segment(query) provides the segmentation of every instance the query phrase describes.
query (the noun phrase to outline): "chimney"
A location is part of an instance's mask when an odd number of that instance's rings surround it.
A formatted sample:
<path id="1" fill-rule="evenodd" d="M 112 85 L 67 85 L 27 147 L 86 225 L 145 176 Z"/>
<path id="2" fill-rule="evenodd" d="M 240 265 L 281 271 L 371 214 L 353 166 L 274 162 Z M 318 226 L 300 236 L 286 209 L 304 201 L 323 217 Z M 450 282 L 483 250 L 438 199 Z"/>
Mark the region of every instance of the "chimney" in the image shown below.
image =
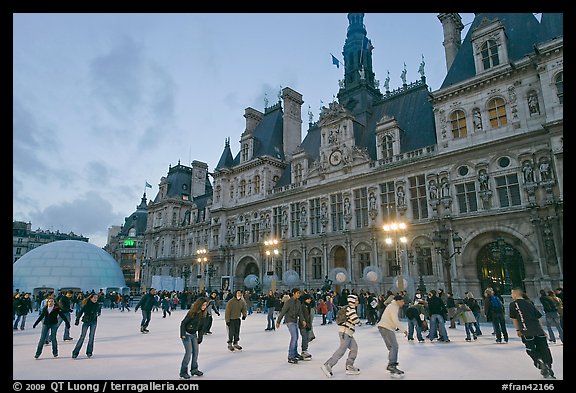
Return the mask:
<path id="1" fill-rule="evenodd" d="M 206 177 L 208 170 L 208 166 L 206 163 L 195 160 L 192 163 L 192 171 L 191 192 L 191 196 L 194 197 L 200 196 L 206 194 Z"/>
<path id="2" fill-rule="evenodd" d="M 246 127 L 243 136 L 252 134 L 255 129 L 258 125 L 262 119 L 263 115 L 264 114 L 250 107 L 245 109 L 244 116 L 246 120 Z"/>
<path id="3" fill-rule="evenodd" d="M 284 154 L 287 161 L 292 161 L 292 155 L 300 144 L 302 140 L 302 126 L 301 107 L 303 103 L 302 96 L 301 94 L 287 87 L 282 89 L 283 109 L 283 142 Z"/>
<path id="4" fill-rule="evenodd" d="M 462 23 L 460 15 L 457 13 L 439 13 L 438 18 L 441 22 L 443 27 L 444 39 L 443 44 L 445 52 L 447 71 L 449 71 L 461 45 L 461 33 L 464 27 Z"/>

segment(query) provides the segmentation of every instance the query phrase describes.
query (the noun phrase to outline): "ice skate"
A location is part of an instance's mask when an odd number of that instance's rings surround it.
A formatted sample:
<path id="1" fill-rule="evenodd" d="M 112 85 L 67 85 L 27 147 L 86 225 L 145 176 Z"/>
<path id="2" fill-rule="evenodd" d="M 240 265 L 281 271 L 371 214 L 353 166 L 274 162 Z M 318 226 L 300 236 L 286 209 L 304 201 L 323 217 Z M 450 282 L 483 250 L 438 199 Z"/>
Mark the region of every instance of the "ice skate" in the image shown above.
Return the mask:
<path id="1" fill-rule="evenodd" d="M 235 349 L 233 345 L 232 344 L 228 344 L 228 349 L 233 352 Z"/>
<path id="2" fill-rule="evenodd" d="M 346 366 L 346 374 L 349 375 L 356 375 L 360 374 L 360 369 L 353 366 L 354 365 L 348 365 L 350 366 Z"/>
<path id="3" fill-rule="evenodd" d="M 386 370 L 390 372 L 391 377 L 398 378 L 400 378 L 404 376 L 404 371 L 401 370 L 397 368 L 397 364 L 389 364 Z"/>
<path id="4" fill-rule="evenodd" d="M 233 344 L 233 347 L 237 350 L 242 350 L 242 346 L 241 346 L 237 344 Z"/>
<path id="5" fill-rule="evenodd" d="M 303 351 L 301 354 L 302 360 L 311 360 L 312 357 L 313 356 L 306 351 Z"/>
<path id="6" fill-rule="evenodd" d="M 321 367 L 321 369 L 328 378 L 332 378 L 333 375 L 331 366 L 330 366 L 327 364 L 323 364 Z"/>

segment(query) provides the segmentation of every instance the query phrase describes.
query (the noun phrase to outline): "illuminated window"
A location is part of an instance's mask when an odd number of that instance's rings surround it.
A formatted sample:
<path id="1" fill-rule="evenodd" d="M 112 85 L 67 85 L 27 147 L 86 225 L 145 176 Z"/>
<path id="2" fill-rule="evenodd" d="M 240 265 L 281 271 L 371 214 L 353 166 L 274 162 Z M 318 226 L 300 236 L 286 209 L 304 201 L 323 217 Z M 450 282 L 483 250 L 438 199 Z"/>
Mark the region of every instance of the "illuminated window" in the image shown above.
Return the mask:
<path id="1" fill-rule="evenodd" d="M 488 106 L 488 111 L 490 124 L 493 129 L 498 127 L 505 126 L 507 123 L 506 109 L 505 104 L 503 98 L 497 97 L 489 101 Z"/>
<path id="2" fill-rule="evenodd" d="M 453 112 L 450 116 L 450 120 L 452 129 L 452 133 L 454 138 L 461 138 L 466 137 L 467 133 L 466 118 L 464 113 L 461 109 Z"/>

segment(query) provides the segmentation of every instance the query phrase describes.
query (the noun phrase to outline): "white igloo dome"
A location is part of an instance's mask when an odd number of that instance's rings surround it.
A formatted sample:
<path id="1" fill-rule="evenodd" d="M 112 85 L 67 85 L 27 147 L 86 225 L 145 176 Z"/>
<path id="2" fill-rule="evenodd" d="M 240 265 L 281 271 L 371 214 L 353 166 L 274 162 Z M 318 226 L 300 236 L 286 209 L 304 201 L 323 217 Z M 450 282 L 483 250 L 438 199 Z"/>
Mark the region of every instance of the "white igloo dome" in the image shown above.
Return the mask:
<path id="1" fill-rule="evenodd" d="M 28 292 L 33 293 L 41 288 L 56 290 L 64 288 L 80 289 L 84 292 L 93 290 L 97 292 L 101 289 L 112 288 L 119 290 L 127 286 L 121 269 L 112 256 L 102 249 L 90 243 L 76 240 L 62 240 L 45 244 L 30 251 L 25 254 L 13 264 L 13 290 L 17 288 L 22 292 Z"/>

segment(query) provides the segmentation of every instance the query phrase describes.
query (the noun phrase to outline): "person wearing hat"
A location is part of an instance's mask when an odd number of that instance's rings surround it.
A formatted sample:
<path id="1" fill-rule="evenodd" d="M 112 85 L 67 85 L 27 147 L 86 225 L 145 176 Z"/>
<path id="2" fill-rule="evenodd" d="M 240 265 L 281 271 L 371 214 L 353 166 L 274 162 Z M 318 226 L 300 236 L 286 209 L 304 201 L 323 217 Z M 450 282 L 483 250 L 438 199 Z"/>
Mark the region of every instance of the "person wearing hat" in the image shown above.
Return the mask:
<path id="1" fill-rule="evenodd" d="M 338 333 L 340 342 L 339 346 L 333 354 L 321 367 L 322 371 L 330 379 L 333 375 L 332 369 L 344 355 L 347 349 L 349 350 L 347 359 L 346 360 L 346 375 L 356 375 L 360 373 L 360 369 L 355 367 L 354 363 L 358 353 L 358 346 L 354 336 L 355 326 L 360 324 L 360 320 L 357 314 L 356 309 L 358 303 L 358 297 L 351 293 L 347 298 L 348 303 L 345 307 L 347 308 L 346 313 L 346 321 L 338 327 Z"/>
<path id="2" fill-rule="evenodd" d="M 398 294 L 394 296 L 394 297 L 392 302 L 386 307 L 378 324 L 378 329 L 382 337 L 389 352 L 387 370 L 394 374 L 401 375 L 405 372 L 397 368 L 398 362 L 398 351 L 399 347 L 396 335 L 396 330 L 400 330 L 402 328 L 398 317 L 399 311 L 404 306 L 404 298 Z M 403 330 L 405 337 L 408 333 L 406 329 Z"/>

